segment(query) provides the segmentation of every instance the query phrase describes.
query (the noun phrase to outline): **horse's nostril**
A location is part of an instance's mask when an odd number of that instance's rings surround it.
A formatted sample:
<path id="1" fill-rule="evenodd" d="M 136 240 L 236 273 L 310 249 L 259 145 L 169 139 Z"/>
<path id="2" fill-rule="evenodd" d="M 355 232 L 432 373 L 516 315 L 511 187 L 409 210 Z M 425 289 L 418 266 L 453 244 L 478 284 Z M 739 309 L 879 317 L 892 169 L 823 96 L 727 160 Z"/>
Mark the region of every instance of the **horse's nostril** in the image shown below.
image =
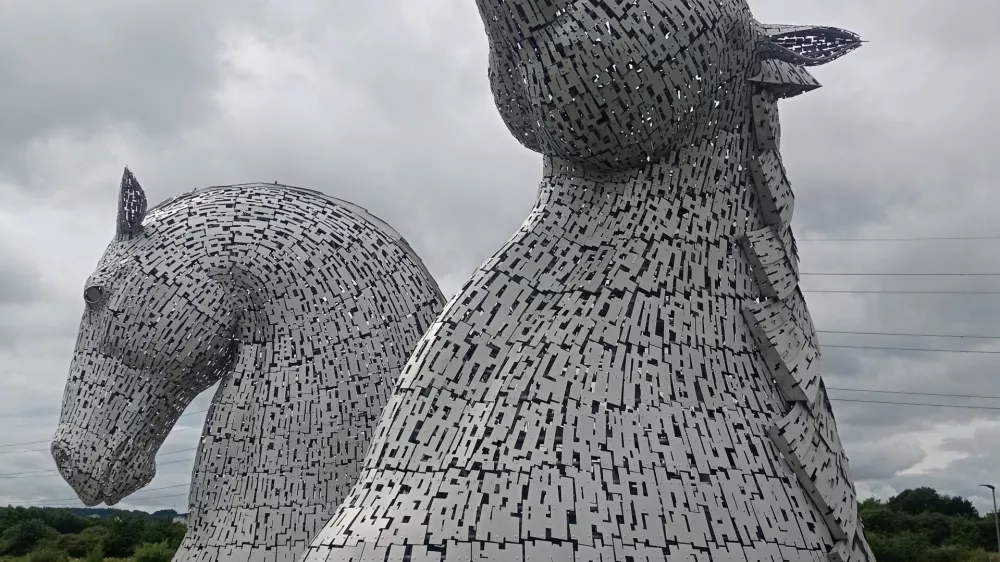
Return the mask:
<path id="1" fill-rule="evenodd" d="M 58 439 L 51 444 L 50 450 L 58 470 L 62 477 L 73 489 L 84 504 L 91 507 L 102 501 L 102 481 L 99 473 L 94 473 L 94 468 L 90 466 L 91 458 L 85 455 L 81 455 L 81 450 L 85 450 L 82 445 L 71 438 L 68 440 Z"/>
<path id="2" fill-rule="evenodd" d="M 59 469 L 69 468 L 71 457 L 70 453 L 65 449 L 63 445 L 55 441 L 51 446 L 51 450 L 55 463 Z"/>

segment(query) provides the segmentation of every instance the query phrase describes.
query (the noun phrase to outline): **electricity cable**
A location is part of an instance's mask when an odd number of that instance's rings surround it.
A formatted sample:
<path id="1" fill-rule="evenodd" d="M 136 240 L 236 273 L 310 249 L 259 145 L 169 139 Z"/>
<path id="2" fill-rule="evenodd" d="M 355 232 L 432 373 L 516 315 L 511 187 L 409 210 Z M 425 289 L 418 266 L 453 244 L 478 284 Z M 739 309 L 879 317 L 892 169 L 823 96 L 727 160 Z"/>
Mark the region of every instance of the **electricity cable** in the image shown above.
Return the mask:
<path id="1" fill-rule="evenodd" d="M 973 273 L 958 273 L 954 272 L 946 273 L 914 272 L 901 272 L 897 273 L 883 272 L 800 272 L 798 276 L 820 276 L 873 277 L 993 277 L 1000 276 L 1000 273 L 977 272 Z"/>
<path id="2" fill-rule="evenodd" d="M 962 334 L 930 334 L 906 332 L 876 332 L 860 331 L 838 330 L 817 330 L 816 333 L 827 334 L 858 335 L 875 336 L 908 337 L 933 338 L 948 338 L 971 339 L 1000 339 L 1000 335 L 984 335 Z"/>
<path id="3" fill-rule="evenodd" d="M 990 236 L 961 236 L 939 237 L 905 237 L 861 238 L 810 238 L 796 239 L 797 242 L 900 242 L 923 241 L 961 241 L 984 240 L 1000 240 L 1000 236 Z"/>
<path id="4" fill-rule="evenodd" d="M 38 500 L 26 502 L 21 502 L 22 504 L 27 505 L 47 504 L 48 503 L 70 501 L 78 501 L 78 498 L 59 498 L 61 499 L 42 500 Z M 180 488 L 189 486 L 189 484 L 182 484 L 178 485 L 168 486 L 147 489 L 142 491 L 154 491 Z M 155 497 L 163 497 L 165 496 L 142 497 L 134 497 L 130 496 L 129 499 L 134 499 L 138 500 L 143 499 L 152 499 Z M 188 494 L 180 494 L 185 496 Z"/>

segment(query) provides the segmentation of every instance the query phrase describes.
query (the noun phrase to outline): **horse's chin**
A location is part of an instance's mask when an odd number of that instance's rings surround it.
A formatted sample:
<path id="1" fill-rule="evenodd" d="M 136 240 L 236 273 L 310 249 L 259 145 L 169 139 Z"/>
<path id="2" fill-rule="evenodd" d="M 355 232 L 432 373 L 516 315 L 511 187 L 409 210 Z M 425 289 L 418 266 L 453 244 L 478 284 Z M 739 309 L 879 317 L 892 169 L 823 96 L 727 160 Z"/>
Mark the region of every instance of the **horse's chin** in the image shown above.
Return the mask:
<path id="1" fill-rule="evenodd" d="M 135 492 L 137 490 L 119 491 L 115 491 L 114 490 L 105 493 L 102 500 L 104 504 L 110 507 L 115 505 L 128 496 Z"/>
<path id="2" fill-rule="evenodd" d="M 123 489 L 114 487 L 109 487 L 104 490 L 102 496 L 102 501 L 108 506 L 113 506 L 140 489 L 148 483 L 147 482 Z"/>
<path id="3" fill-rule="evenodd" d="M 127 497 L 149 484 L 155 476 L 156 472 L 155 461 L 145 458 L 129 462 L 122 458 L 111 467 L 101 488 L 102 501 L 109 506 L 115 505 Z"/>
<path id="4" fill-rule="evenodd" d="M 86 462 L 73 462 L 69 456 L 56 447 L 54 451 L 60 471 L 85 506 L 92 507 L 103 503 L 109 506 L 114 505 L 148 484 L 155 476 L 155 461 L 151 458 L 141 457 L 137 459 L 121 458 L 107 466 L 100 462 L 92 465 Z"/>

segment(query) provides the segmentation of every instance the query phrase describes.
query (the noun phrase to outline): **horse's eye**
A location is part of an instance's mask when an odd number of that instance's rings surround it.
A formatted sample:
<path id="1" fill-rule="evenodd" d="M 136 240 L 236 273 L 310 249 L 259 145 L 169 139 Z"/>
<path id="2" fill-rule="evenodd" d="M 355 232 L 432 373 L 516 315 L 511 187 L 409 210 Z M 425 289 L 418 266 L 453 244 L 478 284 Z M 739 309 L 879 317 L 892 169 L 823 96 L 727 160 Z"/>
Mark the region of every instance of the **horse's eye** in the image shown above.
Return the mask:
<path id="1" fill-rule="evenodd" d="M 99 303 L 103 298 L 104 294 L 103 289 L 99 286 L 91 286 L 86 288 L 84 292 L 84 299 L 87 304 L 93 305 Z"/>

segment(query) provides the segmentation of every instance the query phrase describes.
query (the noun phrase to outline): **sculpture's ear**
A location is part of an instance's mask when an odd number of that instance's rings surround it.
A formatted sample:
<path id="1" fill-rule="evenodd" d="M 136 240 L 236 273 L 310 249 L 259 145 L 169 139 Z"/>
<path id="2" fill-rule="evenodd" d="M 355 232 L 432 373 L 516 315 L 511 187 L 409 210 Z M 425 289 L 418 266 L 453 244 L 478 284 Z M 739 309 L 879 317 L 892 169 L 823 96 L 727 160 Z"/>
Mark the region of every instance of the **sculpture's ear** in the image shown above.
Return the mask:
<path id="1" fill-rule="evenodd" d="M 776 25 L 762 25 L 763 39 L 760 48 L 765 59 L 775 59 L 803 66 L 815 66 L 825 64 L 843 56 L 861 46 L 863 42 L 859 36 L 847 30 L 831 27 Z"/>
<path id="2" fill-rule="evenodd" d="M 117 239 L 122 240 L 130 238 L 141 229 L 141 225 L 147 210 L 147 199 L 140 185 L 130 170 L 126 167 L 121 181 L 118 206 L 117 227 Z"/>

